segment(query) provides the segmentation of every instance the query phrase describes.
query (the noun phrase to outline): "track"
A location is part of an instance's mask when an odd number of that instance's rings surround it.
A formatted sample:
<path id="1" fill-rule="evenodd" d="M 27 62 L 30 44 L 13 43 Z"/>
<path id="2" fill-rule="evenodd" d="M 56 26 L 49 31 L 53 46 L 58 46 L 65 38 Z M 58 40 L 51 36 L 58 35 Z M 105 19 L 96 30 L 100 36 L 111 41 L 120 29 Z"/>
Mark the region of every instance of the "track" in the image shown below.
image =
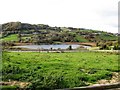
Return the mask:
<path id="1" fill-rule="evenodd" d="M 119 83 L 109 84 L 105 84 L 92 86 L 80 87 L 71 88 L 61 89 L 55 89 L 58 90 L 120 90 L 120 81 Z"/>

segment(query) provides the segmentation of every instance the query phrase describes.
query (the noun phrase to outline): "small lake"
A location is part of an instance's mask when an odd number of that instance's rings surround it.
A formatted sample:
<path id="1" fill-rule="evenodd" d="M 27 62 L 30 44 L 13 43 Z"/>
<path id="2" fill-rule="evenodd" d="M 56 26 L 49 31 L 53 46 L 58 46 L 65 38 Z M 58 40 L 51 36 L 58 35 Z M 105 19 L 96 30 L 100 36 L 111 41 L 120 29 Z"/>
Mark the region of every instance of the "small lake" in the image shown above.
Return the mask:
<path id="1" fill-rule="evenodd" d="M 34 49 L 52 49 L 50 48 L 55 49 L 65 49 L 69 48 L 70 45 L 66 44 L 62 44 L 58 45 L 32 45 L 18 46 L 14 46 L 17 47 L 23 48 Z M 75 49 L 83 45 L 73 44 L 71 45 L 73 50 L 74 49 Z M 90 46 L 82 46 L 85 48 L 90 48 Z"/>

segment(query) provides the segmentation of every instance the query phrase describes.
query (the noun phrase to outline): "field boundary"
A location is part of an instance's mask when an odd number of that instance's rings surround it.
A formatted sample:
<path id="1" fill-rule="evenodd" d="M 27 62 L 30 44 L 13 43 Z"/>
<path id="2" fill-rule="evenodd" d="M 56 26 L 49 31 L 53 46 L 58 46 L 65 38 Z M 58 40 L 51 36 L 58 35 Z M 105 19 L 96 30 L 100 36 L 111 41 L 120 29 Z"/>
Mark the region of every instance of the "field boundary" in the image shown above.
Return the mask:
<path id="1" fill-rule="evenodd" d="M 4 51 L 13 52 L 54 52 L 59 53 L 72 52 L 102 52 L 105 53 L 103 52 L 108 53 L 120 53 L 120 50 L 6 50 Z"/>
<path id="2" fill-rule="evenodd" d="M 107 90 L 105 89 L 109 90 L 107 89 L 111 90 L 109 89 L 113 90 L 112 89 L 120 90 L 120 81 L 119 83 L 109 84 L 100 84 L 92 86 L 80 87 L 71 88 L 61 89 L 54 89 L 57 90 Z"/>

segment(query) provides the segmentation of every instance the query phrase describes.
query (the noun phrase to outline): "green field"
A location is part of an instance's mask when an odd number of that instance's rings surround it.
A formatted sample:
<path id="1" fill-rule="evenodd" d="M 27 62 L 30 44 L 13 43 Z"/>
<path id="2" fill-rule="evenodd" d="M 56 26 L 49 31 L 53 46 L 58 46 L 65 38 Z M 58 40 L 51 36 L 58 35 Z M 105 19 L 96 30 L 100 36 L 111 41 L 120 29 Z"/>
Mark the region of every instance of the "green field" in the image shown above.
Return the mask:
<path id="1" fill-rule="evenodd" d="M 114 35 L 101 34 L 101 35 L 96 38 L 103 40 L 111 41 L 114 40 L 112 41 L 117 40 L 119 40 L 117 39 L 119 38 Z"/>
<path id="2" fill-rule="evenodd" d="M 17 34 L 14 34 L 10 35 L 1 39 L 4 41 L 18 41 L 18 35 Z"/>
<path id="3" fill-rule="evenodd" d="M 75 38 L 77 42 L 90 42 L 88 40 L 81 36 L 77 35 Z"/>
<path id="4" fill-rule="evenodd" d="M 8 79 L 18 81 L 26 82 L 30 82 L 31 84 L 28 86 L 27 87 L 31 88 L 34 90 L 37 88 L 38 88 L 41 90 L 46 90 L 58 88 L 70 88 L 84 86 L 96 83 L 98 80 L 103 79 L 111 79 L 112 75 L 112 72 L 118 72 L 118 55 L 116 54 L 105 53 L 89 52 L 83 52 L 55 53 L 50 53 L 28 52 L 3 52 L 3 65 L 2 69 L 3 77 L 3 81 L 8 81 Z"/>

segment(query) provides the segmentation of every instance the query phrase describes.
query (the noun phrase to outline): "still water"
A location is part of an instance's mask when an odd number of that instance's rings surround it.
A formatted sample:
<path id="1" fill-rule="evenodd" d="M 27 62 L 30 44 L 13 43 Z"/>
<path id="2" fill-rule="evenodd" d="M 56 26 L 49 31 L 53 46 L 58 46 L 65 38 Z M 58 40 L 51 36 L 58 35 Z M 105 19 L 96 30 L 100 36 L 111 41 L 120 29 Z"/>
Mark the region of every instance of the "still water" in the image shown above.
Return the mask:
<path id="1" fill-rule="evenodd" d="M 14 46 L 17 47 L 23 48 L 34 49 L 52 49 L 50 48 L 55 49 L 65 49 L 69 48 L 70 45 L 67 44 L 62 44 L 58 45 L 32 45 L 18 46 Z M 81 46 L 81 45 L 76 44 L 72 44 L 71 47 L 72 45 L 72 49 L 75 49 Z M 85 48 L 90 48 L 90 46 L 82 46 Z"/>

